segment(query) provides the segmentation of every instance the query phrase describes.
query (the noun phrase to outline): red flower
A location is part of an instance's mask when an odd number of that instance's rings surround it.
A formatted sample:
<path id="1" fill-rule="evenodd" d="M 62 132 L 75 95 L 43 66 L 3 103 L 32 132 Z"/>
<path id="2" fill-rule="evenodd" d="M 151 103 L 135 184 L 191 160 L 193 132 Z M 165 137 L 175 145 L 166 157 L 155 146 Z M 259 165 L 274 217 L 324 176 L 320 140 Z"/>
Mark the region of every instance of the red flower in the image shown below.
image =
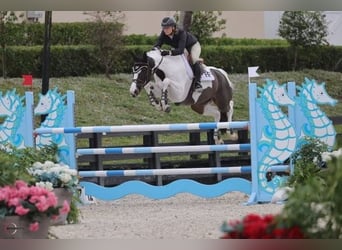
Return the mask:
<path id="1" fill-rule="evenodd" d="M 223 223 L 222 230 L 225 234 L 220 238 L 225 239 L 264 239 L 279 238 L 294 239 L 304 238 L 304 234 L 303 234 L 298 226 L 296 226 L 289 228 L 277 228 L 276 220 L 274 215 L 266 215 L 262 216 L 255 214 L 249 214 L 243 218 L 242 221 L 234 221 L 227 223 Z"/>

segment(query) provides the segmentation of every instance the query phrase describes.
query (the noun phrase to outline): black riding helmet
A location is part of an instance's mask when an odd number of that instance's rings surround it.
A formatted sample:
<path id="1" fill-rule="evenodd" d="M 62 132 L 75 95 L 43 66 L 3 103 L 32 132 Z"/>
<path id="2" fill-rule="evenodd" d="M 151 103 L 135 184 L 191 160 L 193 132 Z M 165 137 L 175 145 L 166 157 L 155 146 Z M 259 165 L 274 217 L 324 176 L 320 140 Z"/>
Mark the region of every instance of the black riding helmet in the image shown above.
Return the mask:
<path id="1" fill-rule="evenodd" d="M 175 27 L 176 25 L 176 20 L 172 17 L 166 17 L 162 19 L 161 26 L 164 27 L 172 26 Z"/>

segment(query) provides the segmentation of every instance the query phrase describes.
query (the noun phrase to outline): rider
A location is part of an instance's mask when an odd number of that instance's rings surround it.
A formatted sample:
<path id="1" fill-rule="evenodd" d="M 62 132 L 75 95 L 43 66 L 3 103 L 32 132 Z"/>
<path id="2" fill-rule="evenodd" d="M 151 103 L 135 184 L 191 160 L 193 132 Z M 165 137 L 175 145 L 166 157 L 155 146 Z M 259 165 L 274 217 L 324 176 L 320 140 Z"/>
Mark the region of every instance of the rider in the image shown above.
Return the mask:
<path id="1" fill-rule="evenodd" d="M 195 89 L 200 91 L 202 88 L 200 80 L 201 76 L 200 61 L 201 46 L 196 37 L 190 33 L 182 29 L 178 28 L 176 24 L 176 20 L 172 17 L 164 17 L 161 22 L 162 30 L 154 47 L 160 48 L 164 44 L 170 45 L 174 49 L 170 50 L 165 50 L 161 52 L 162 57 L 168 55 L 174 56 L 183 54 L 185 49 L 187 50 L 191 57 L 192 69 L 193 68 Z"/>

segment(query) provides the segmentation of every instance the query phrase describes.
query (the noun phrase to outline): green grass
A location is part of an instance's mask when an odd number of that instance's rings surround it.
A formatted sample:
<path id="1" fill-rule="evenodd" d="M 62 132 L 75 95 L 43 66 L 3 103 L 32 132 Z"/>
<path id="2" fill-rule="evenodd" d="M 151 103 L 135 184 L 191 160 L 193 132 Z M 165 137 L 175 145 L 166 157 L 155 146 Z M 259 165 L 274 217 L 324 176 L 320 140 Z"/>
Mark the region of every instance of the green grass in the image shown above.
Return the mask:
<path id="1" fill-rule="evenodd" d="M 142 93 L 136 98 L 132 98 L 129 93 L 131 75 L 123 74 L 113 75 L 112 81 L 102 76 L 55 78 L 50 79 L 50 88 L 57 87 L 63 93 L 67 90 L 74 90 L 76 102 L 75 109 L 75 120 L 76 126 L 118 125 L 133 124 L 185 123 L 213 121 L 211 117 L 204 117 L 194 112 L 187 106 L 178 106 L 172 105 L 172 109 L 170 113 L 159 112 L 149 104 L 146 94 Z M 277 80 L 280 84 L 289 81 L 295 81 L 298 85 L 303 81 L 305 76 L 310 78 L 314 78 L 319 82 L 326 82 L 326 87 L 329 94 L 340 101 L 335 107 L 325 106 L 320 107 L 330 116 L 342 115 L 342 73 L 317 70 L 309 70 L 299 72 L 270 72 L 261 74 L 259 78 L 253 78 L 253 81 L 259 84 L 264 84 L 266 78 Z M 248 120 L 248 85 L 247 74 L 233 74 L 229 76 L 235 86 L 234 97 L 235 106 L 234 111 L 234 120 Z M 22 79 L 16 78 L 12 79 L 0 79 L 0 84 L 2 92 L 15 88 L 22 93 L 26 90 L 21 85 Z M 39 98 L 37 94 L 41 92 L 41 79 L 34 79 L 34 87 L 35 99 Z"/>

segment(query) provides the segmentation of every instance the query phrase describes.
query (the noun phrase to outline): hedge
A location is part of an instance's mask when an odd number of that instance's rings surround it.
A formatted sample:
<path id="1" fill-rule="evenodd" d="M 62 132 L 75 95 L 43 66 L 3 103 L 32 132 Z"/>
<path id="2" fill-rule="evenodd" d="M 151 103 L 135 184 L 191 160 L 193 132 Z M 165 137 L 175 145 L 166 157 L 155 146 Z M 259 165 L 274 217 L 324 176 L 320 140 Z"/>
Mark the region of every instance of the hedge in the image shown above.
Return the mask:
<path id="1" fill-rule="evenodd" d="M 277 71 L 291 71 L 293 66 L 293 57 L 291 51 L 288 46 L 273 46 L 269 47 L 261 46 L 202 46 L 202 56 L 205 60 L 205 64 L 223 68 L 229 73 L 246 73 L 248 66 L 256 65 L 260 66 L 260 72 Z M 50 69 L 50 77 L 83 76 L 93 74 L 103 74 L 104 70 L 97 60 L 94 51 L 94 47 L 90 45 L 81 45 L 77 46 L 51 46 Z M 7 76 L 12 77 L 19 77 L 23 74 L 33 74 L 34 77 L 39 78 L 42 74 L 42 46 L 11 46 L 6 49 Z M 321 69 L 329 71 L 342 71 L 342 46 L 328 46 L 328 47 L 305 49 L 300 50 L 297 70 L 306 69 Z M 121 57 L 113 68 L 111 73 L 131 73 L 131 68 L 133 63 L 133 59 L 130 53 L 140 54 L 152 48 L 150 45 L 140 46 L 125 46 Z M 0 63 L 2 65 L 1 56 Z"/>
<path id="2" fill-rule="evenodd" d="M 51 45 L 87 45 L 91 44 L 87 38 L 88 31 L 95 22 L 75 22 L 73 23 L 53 23 L 51 26 Z M 12 46 L 39 46 L 44 44 L 44 31 L 45 27 L 43 23 L 13 23 L 7 24 L 6 28 L 9 34 L 13 34 L 7 45 Z M 284 46 L 288 45 L 285 39 L 264 39 L 244 38 L 240 39 L 225 37 L 220 38 L 216 37 L 212 37 L 200 42 L 204 45 L 223 46 Z M 157 40 L 157 35 L 135 34 L 125 35 L 123 39 L 125 45 L 148 45 L 152 46 Z"/>

